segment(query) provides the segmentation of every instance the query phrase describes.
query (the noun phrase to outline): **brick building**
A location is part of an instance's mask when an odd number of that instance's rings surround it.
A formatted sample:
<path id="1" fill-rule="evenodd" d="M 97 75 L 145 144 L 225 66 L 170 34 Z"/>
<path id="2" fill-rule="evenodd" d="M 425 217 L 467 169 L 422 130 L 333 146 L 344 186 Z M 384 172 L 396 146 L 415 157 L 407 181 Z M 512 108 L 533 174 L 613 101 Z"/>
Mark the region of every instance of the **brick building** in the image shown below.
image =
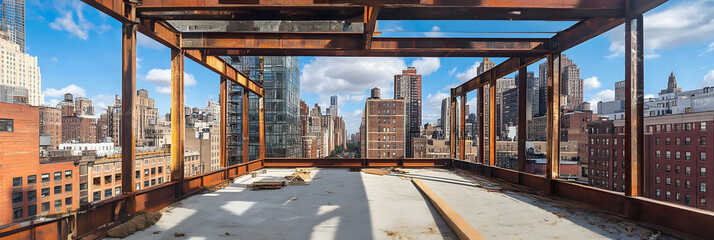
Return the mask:
<path id="1" fill-rule="evenodd" d="M 57 108 L 47 107 L 39 107 L 39 126 L 40 134 L 47 134 L 51 136 L 51 140 L 50 149 L 56 149 L 62 141 L 62 124 L 61 109 Z"/>
<path id="2" fill-rule="evenodd" d="M 380 99 L 379 91 L 373 91 L 372 97 L 366 100 L 361 129 L 362 140 L 361 149 L 361 156 L 364 158 L 401 158 L 405 157 L 405 129 L 406 125 L 405 106 L 405 100 L 397 99 Z"/>
<path id="3" fill-rule="evenodd" d="M 96 142 L 97 139 L 95 135 L 96 133 L 96 120 L 93 118 L 78 116 L 66 116 L 62 118 L 62 142 L 73 142 L 92 143 Z"/>

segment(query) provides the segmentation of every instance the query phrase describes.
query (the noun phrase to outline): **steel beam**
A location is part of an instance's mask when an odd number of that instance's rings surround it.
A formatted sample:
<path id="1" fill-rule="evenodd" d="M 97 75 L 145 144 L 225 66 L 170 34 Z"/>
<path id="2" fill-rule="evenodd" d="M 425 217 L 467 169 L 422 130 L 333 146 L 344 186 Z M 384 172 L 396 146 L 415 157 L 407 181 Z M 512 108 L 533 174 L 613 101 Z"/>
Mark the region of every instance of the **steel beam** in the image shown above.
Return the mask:
<path id="1" fill-rule="evenodd" d="M 249 144 L 249 109 L 250 111 L 249 96 L 250 92 L 244 87 L 242 97 L 242 135 L 243 139 L 242 144 L 242 157 L 244 163 L 250 161 L 249 154 L 250 145 Z"/>
<path id="2" fill-rule="evenodd" d="M 193 60 L 203 66 L 217 73 L 222 76 L 227 78 L 236 84 L 245 88 L 249 91 L 259 96 L 263 96 L 264 91 L 263 87 L 249 79 L 249 78 L 219 57 L 206 55 L 203 51 L 195 50 L 185 50 L 186 57 Z"/>
<path id="3" fill-rule="evenodd" d="M 643 89 L 644 81 L 643 30 L 643 15 L 628 15 L 625 25 L 625 90 L 625 186 L 625 194 L 628 196 L 642 196 L 645 190 L 644 185 L 644 133 L 643 108 L 644 91 Z"/>
<path id="4" fill-rule="evenodd" d="M 171 54 L 171 132 L 171 181 L 181 181 L 184 177 L 184 150 L 185 128 L 185 119 L 184 100 L 185 96 L 184 91 L 184 55 L 182 50 L 171 49 Z"/>
<path id="5" fill-rule="evenodd" d="M 133 182 L 134 178 L 135 144 L 134 127 L 134 116 L 136 89 L 136 72 L 137 68 L 136 61 L 136 39 L 137 25 L 133 23 L 122 23 L 122 84 L 121 119 L 120 138 L 122 157 L 122 192 L 125 194 L 130 194 L 135 190 Z M 131 7 L 127 7 L 128 15 L 133 18 L 135 10 Z"/>
<path id="6" fill-rule="evenodd" d="M 488 165 L 495 166 L 496 164 L 496 132 L 497 128 L 496 117 L 496 94 L 497 78 L 491 77 L 491 81 L 488 87 L 489 93 L 489 110 L 488 108 L 489 116 L 489 123 L 488 132 L 489 130 L 488 137 L 489 135 L 488 144 L 488 150 L 489 154 Z"/>
<path id="7" fill-rule="evenodd" d="M 490 70 L 483 73 L 465 82 L 459 86 L 455 88 L 455 94 L 460 94 L 467 93 L 474 90 L 486 85 L 490 83 L 496 79 L 503 77 L 511 73 L 516 71 L 522 67 L 532 64 L 538 61 L 548 54 L 544 54 L 538 57 L 525 57 L 523 63 L 519 57 L 514 57 L 510 58 L 494 67 Z"/>
<path id="8" fill-rule="evenodd" d="M 559 177 L 560 142 L 560 120 L 561 116 L 560 103 L 560 53 L 554 53 L 547 56 L 547 97 L 548 101 L 547 112 L 547 143 L 546 156 L 547 160 L 546 173 L 546 177 L 550 179 L 555 179 Z"/>
<path id="9" fill-rule="evenodd" d="M 220 84 L 220 94 L 219 98 L 220 104 L 220 161 L 220 167 L 223 168 L 227 167 L 227 118 L 228 98 L 227 94 L 228 86 L 228 81 L 225 77 L 221 77 Z"/>
<path id="10" fill-rule="evenodd" d="M 478 162 L 484 164 L 485 164 L 485 137 L 484 130 L 485 132 L 484 105 L 484 88 L 482 87 L 478 89 L 478 96 L 477 103 L 478 105 L 477 110 L 479 125 L 479 130 L 478 151 Z"/>
<path id="11" fill-rule="evenodd" d="M 371 49 L 372 39 L 377 23 L 377 17 L 380 10 L 379 6 L 376 7 L 372 6 L 366 6 L 365 9 L 364 36 L 363 47 L 365 49 Z"/>
<path id="12" fill-rule="evenodd" d="M 459 137 L 460 149 L 460 159 L 462 160 L 466 160 L 466 153 L 465 149 L 466 145 L 465 143 L 466 139 L 466 113 L 467 115 L 466 109 L 467 95 L 463 95 L 462 94 L 460 103 L 461 105 L 459 121 L 460 125 Z"/>
<path id="13" fill-rule="evenodd" d="M 265 126 L 265 111 L 264 104 L 265 97 L 261 97 L 259 101 L 259 107 L 258 105 L 259 113 L 259 142 L 260 146 L 259 153 L 259 158 L 261 159 L 265 159 L 266 157 L 266 151 L 267 151 L 266 147 Z"/>
<path id="14" fill-rule="evenodd" d="M 519 69 L 518 78 L 518 123 L 517 132 L 518 146 L 517 150 L 518 152 L 517 167 L 518 171 L 525 172 L 526 170 L 526 147 L 527 133 L 526 129 L 527 115 L 527 85 L 527 67 L 522 67 Z M 525 62 L 525 59 L 521 59 L 521 61 Z"/>

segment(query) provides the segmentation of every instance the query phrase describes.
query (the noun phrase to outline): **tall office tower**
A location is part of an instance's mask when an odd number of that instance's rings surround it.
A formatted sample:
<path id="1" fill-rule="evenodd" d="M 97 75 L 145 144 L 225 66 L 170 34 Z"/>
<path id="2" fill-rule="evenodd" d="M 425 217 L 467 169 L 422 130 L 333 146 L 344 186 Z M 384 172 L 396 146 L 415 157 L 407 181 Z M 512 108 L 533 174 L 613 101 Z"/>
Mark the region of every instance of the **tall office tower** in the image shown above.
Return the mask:
<path id="1" fill-rule="evenodd" d="M 496 127 L 497 133 L 496 131 L 497 136 L 505 137 L 507 128 L 506 126 L 508 123 L 503 120 L 504 107 L 503 100 L 503 93 L 509 90 L 516 88 L 516 82 L 514 78 L 501 78 L 497 79 L 496 86 L 496 121 L 497 125 Z"/>
<path id="2" fill-rule="evenodd" d="M 362 158 L 405 158 L 405 145 L 410 145 L 405 143 L 406 131 L 406 101 L 402 99 L 383 99 L 373 94 L 371 98 L 367 99 L 365 105 L 362 122 L 360 128 L 360 137 L 364 136 L 360 148 L 361 148 Z"/>
<path id="3" fill-rule="evenodd" d="M 236 56 L 227 58 L 231 65 L 248 76 L 252 80 L 261 83 L 265 90 L 264 106 L 265 110 L 265 125 L 266 157 L 293 158 L 302 157 L 300 129 L 300 96 L 299 63 L 297 57 L 280 57 Z M 228 136 L 229 141 L 228 148 L 229 165 L 248 161 L 241 158 L 243 145 L 242 136 L 242 100 L 243 88 L 229 83 L 228 96 L 229 101 Z M 259 154 L 259 128 L 258 116 L 259 98 L 251 93 L 249 99 L 249 117 L 249 160 L 257 159 Z"/>
<path id="4" fill-rule="evenodd" d="M 154 99 L 148 97 L 148 91 L 143 89 L 138 90 L 134 100 L 135 106 L 133 111 L 134 115 L 134 119 L 133 123 L 135 142 L 136 146 L 149 146 L 153 144 L 153 139 L 146 139 L 147 128 L 158 121 L 158 109 L 154 107 Z M 115 145 L 119 146 L 121 142 L 120 135 L 121 130 L 122 106 L 122 101 L 121 96 L 117 95 L 115 97 L 115 104 L 107 108 L 107 118 L 108 136 L 110 136 Z"/>
<path id="5" fill-rule="evenodd" d="M 5 0 L 0 2 L 0 31 L 2 31 L 5 36 L 1 36 L 20 46 L 20 52 L 25 53 L 25 0 Z"/>
<path id="6" fill-rule="evenodd" d="M 483 88 L 485 90 L 484 95 L 484 109 L 478 109 L 480 111 L 484 111 L 484 118 L 485 122 L 484 124 L 485 126 L 484 132 L 487 133 L 491 123 L 487 120 L 490 119 L 490 111 L 485 111 L 485 109 L 489 109 L 491 103 L 487 100 L 490 99 L 488 88 L 491 86 L 487 85 Z M 490 61 L 490 58 L 485 57 L 477 69 L 477 76 L 491 69 L 496 66 L 496 63 Z M 487 139 L 488 134 L 485 134 L 484 138 L 485 138 L 486 148 L 490 147 L 488 144 L 488 137 Z M 445 128 L 444 130 L 445 135 L 449 135 Z M 488 159 L 489 155 L 485 155 L 486 159 Z M 488 151 L 485 152 L 488 154 Z M 459 104 L 456 105 L 459 106 Z"/>
<path id="7" fill-rule="evenodd" d="M 456 119 L 457 125 L 452 129 L 451 123 L 450 100 L 448 97 L 442 100 L 441 111 L 442 128 L 445 141 L 446 140 L 450 140 L 450 133 L 457 130 L 460 119 L 461 108 L 461 104 L 457 102 L 456 107 Z"/>
<path id="8" fill-rule="evenodd" d="M 395 90 L 394 88 L 395 99 L 405 100 L 406 107 L 405 111 L 406 119 L 405 140 L 407 144 L 405 149 L 406 157 L 411 158 L 412 154 L 411 146 L 412 138 L 418 138 L 420 135 L 420 129 L 422 117 L 422 91 L 421 87 L 422 83 L 422 76 L 417 73 L 417 69 L 414 67 L 408 67 L 407 70 L 403 70 L 402 75 L 394 75 L 394 82 Z"/>
<path id="9" fill-rule="evenodd" d="M 24 52 L 24 45 L 21 50 L 21 46 L 8 40 L 0 38 L 0 47 L 3 51 L 0 51 L 0 56 L 3 60 L 0 64 L 0 86 L 21 87 L 27 89 L 27 103 L 34 106 L 38 106 L 44 104 L 44 96 L 41 91 L 41 79 L 40 70 L 37 64 L 37 57 L 31 56 Z"/>
<path id="10" fill-rule="evenodd" d="M 566 100 L 561 102 L 561 106 L 570 109 L 576 109 L 583 101 L 583 81 L 580 77 L 580 69 L 575 65 L 571 59 L 568 59 L 566 55 L 562 54 L 560 60 L 561 60 L 560 67 L 560 77 L 561 99 Z M 547 61 L 539 65 L 539 86 L 540 84 L 539 94 L 545 94 L 547 91 Z M 545 107 L 547 96 L 539 96 L 539 110 L 545 110 Z M 539 111 L 540 115 L 546 114 L 545 112 Z"/>
<path id="11" fill-rule="evenodd" d="M 677 93 L 681 92 L 681 88 L 678 88 L 676 78 L 673 72 L 674 71 L 672 71 L 668 79 L 667 89 L 661 90 L 660 95 L 666 94 L 669 93 Z"/>
<path id="12" fill-rule="evenodd" d="M 477 75 L 479 75 L 495 67 L 496 63 L 490 61 L 490 58 L 486 57 L 484 57 L 483 60 L 477 68 Z M 477 76 L 472 76 L 475 77 Z"/>
<path id="13" fill-rule="evenodd" d="M 338 117 L 339 116 L 338 111 L 338 96 L 336 95 L 332 95 L 330 98 L 330 115 L 334 118 Z"/>
<path id="14" fill-rule="evenodd" d="M 623 80 L 624 81 L 615 82 L 615 100 L 625 100 L 624 93 L 625 95 L 625 81 Z M 596 102 L 595 104 L 597 104 Z"/>

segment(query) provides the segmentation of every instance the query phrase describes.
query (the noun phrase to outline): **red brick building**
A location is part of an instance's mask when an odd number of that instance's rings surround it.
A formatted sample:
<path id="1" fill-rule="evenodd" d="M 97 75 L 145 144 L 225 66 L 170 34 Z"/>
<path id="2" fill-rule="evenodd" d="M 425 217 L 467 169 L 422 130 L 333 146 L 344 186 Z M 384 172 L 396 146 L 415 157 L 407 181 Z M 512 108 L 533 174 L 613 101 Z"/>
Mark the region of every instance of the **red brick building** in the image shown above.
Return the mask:
<path id="1" fill-rule="evenodd" d="M 50 149 L 56 149 L 62 141 L 62 124 L 61 109 L 57 108 L 47 107 L 39 107 L 39 114 L 40 134 L 47 134 L 51 136 L 51 142 Z"/>
<path id="2" fill-rule="evenodd" d="M 714 210 L 714 204 L 706 202 L 712 201 L 713 194 L 711 188 L 714 184 L 714 180 L 711 173 L 707 177 L 707 169 L 710 173 L 714 167 L 712 159 L 714 155 L 714 149 L 708 141 L 714 138 L 714 112 L 694 113 L 651 117 L 645 118 L 645 140 L 644 144 L 645 180 L 645 196 L 654 199 L 710 210 Z M 610 190 L 619 191 L 624 191 L 624 142 L 624 120 L 613 121 L 594 121 L 588 123 L 588 127 L 590 142 L 590 172 L 589 181 L 591 185 Z"/>
<path id="3" fill-rule="evenodd" d="M 78 185 L 79 181 L 78 167 L 75 161 L 48 161 L 40 163 L 39 150 L 39 108 L 14 104 L 0 103 L 0 130 L 0 154 L 0 182 L 0 225 L 8 224 L 14 222 L 23 221 L 40 214 L 49 214 L 65 212 L 78 208 Z"/>
<path id="4" fill-rule="evenodd" d="M 97 139 L 95 135 L 97 133 L 96 128 L 96 123 L 94 118 L 83 117 L 75 116 L 66 116 L 62 118 L 62 142 L 73 142 L 92 143 L 96 142 Z"/>
<path id="5" fill-rule="evenodd" d="M 406 125 L 405 104 L 405 100 L 397 99 L 380 99 L 378 95 L 372 97 L 366 100 L 361 129 L 363 137 L 361 147 L 361 156 L 364 158 L 405 158 L 405 131 Z"/>

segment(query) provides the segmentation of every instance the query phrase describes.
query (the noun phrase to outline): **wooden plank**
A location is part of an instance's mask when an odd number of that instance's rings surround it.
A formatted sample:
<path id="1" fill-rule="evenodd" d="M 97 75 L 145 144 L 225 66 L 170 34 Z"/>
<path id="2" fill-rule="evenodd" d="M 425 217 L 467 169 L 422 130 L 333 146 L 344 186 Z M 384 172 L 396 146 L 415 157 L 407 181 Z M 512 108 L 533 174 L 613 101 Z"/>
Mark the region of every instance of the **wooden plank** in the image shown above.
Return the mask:
<path id="1" fill-rule="evenodd" d="M 452 230 L 460 239 L 486 239 L 454 210 L 419 179 L 412 179 L 412 183 L 427 197 L 432 205 L 437 211 Z"/>
<path id="2" fill-rule="evenodd" d="M 380 175 L 385 175 L 389 174 L 389 171 L 381 169 L 365 169 L 364 172 L 366 173 Z"/>

